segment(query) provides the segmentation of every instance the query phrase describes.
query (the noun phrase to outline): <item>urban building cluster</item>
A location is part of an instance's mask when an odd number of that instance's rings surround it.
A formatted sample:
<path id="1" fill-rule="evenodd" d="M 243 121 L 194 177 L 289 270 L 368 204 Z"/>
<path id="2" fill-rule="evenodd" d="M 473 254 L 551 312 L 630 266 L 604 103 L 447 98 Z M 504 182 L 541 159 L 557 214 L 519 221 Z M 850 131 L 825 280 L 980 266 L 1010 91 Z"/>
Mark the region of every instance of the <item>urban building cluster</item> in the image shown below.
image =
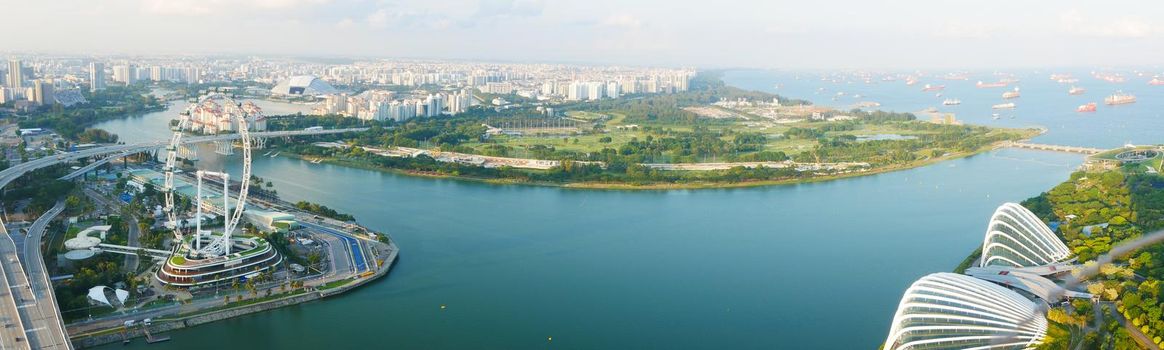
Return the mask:
<path id="1" fill-rule="evenodd" d="M 3 85 L 0 85 L 0 104 L 9 104 L 16 109 L 22 111 L 28 111 L 38 108 L 59 103 L 66 106 L 87 102 L 84 97 L 80 94 L 79 87 L 76 83 L 77 79 L 70 79 L 66 77 L 54 77 L 49 75 L 37 74 L 18 59 L 7 60 L 6 69 L 3 74 Z"/>
<path id="2" fill-rule="evenodd" d="M 397 93 L 393 91 L 379 90 L 371 90 L 351 96 L 345 93 L 333 94 L 325 96 L 323 104 L 314 111 L 318 114 L 335 114 L 367 120 L 386 121 L 384 120 L 402 121 L 417 117 L 433 117 L 443 115 L 454 115 L 465 112 L 468 108 L 476 104 L 472 88 L 464 88 L 459 91 L 440 92 L 427 94 L 419 93 L 414 93 L 404 98 L 397 98 Z"/>
<path id="3" fill-rule="evenodd" d="M 39 55 L 35 56 L 9 56 L 0 102 L 27 100 L 21 104 L 31 108 L 57 103 L 65 104 L 83 102 L 81 90 L 98 91 L 108 86 L 143 82 L 200 83 L 257 83 L 273 87 L 268 90 L 248 88 L 248 93 L 269 94 L 273 97 L 303 99 L 318 103 L 315 113 L 340 115 L 368 120 L 405 120 L 415 117 L 459 114 L 478 104 L 502 107 L 513 101 L 520 103 L 530 102 L 545 105 L 619 97 L 630 94 L 676 93 L 687 90 L 695 71 L 687 68 L 660 68 L 550 64 L 524 64 L 415 60 L 364 60 L 340 63 L 274 58 L 244 57 L 148 57 L 132 56 L 84 57 Z"/>
<path id="4" fill-rule="evenodd" d="M 214 134 L 222 132 L 234 132 L 240 118 L 247 120 L 247 129 L 253 131 L 266 131 L 266 117 L 260 107 L 249 101 L 238 102 L 222 94 L 211 94 L 202 98 L 197 102 L 190 105 L 180 116 L 180 125 L 189 130 L 210 134 Z"/>

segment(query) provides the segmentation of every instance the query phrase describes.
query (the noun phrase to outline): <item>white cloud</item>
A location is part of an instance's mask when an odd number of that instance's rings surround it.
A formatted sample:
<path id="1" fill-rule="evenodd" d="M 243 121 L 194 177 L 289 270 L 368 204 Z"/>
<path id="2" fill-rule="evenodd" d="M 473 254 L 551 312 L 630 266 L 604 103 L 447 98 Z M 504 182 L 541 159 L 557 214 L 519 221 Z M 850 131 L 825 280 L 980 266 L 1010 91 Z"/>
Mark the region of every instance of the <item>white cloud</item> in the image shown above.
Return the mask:
<path id="1" fill-rule="evenodd" d="M 968 25 L 956 23 L 948 23 L 938 30 L 932 33 L 934 37 L 946 39 L 992 39 L 1000 29 L 996 27 L 982 24 L 976 24 Z"/>
<path id="2" fill-rule="evenodd" d="M 292 8 L 310 5 L 317 5 L 329 3 L 329 0 L 249 0 L 251 6 L 267 9 L 275 9 Z M 249 1 L 239 1 L 235 3 L 245 3 Z"/>
<path id="3" fill-rule="evenodd" d="M 180 0 L 144 0 L 141 8 L 143 12 L 151 14 L 164 15 L 207 15 L 212 13 L 211 6 L 217 1 Z"/>
<path id="4" fill-rule="evenodd" d="M 295 9 L 319 5 L 327 3 L 331 0 L 203 0 L 141 0 L 141 7 L 142 11 L 149 14 L 162 15 L 179 15 L 192 16 L 229 14 L 241 11 Z"/>
<path id="5" fill-rule="evenodd" d="M 380 9 L 367 16 L 367 21 L 370 26 L 380 28 L 388 26 L 390 14 L 388 10 L 384 9 Z"/>
<path id="6" fill-rule="evenodd" d="M 517 17 L 528 17 L 540 15 L 544 9 L 544 5 L 542 1 L 538 0 L 482 0 L 479 4 L 478 10 L 476 14 L 477 17 L 504 17 L 508 16 Z"/>
<path id="7" fill-rule="evenodd" d="M 1091 37 L 1137 39 L 1153 36 L 1164 32 L 1164 28 L 1138 18 L 1128 17 L 1103 21 L 1091 20 L 1078 10 L 1074 9 L 1065 12 L 1060 15 L 1060 22 L 1065 31 L 1078 35 Z"/>
<path id="8" fill-rule="evenodd" d="M 356 23 L 353 19 L 349 18 L 344 18 L 340 20 L 335 24 L 335 28 L 345 29 L 354 27 Z"/>
<path id="9" fill-rule="evenodd" d="M 637 17 L 627 14 L 616 14 L 608 17 L 601 22 L 600 25 L 607 27 L 629 30 L 635 30 L 640 29 L 643 25 L 643 21 Z"/>

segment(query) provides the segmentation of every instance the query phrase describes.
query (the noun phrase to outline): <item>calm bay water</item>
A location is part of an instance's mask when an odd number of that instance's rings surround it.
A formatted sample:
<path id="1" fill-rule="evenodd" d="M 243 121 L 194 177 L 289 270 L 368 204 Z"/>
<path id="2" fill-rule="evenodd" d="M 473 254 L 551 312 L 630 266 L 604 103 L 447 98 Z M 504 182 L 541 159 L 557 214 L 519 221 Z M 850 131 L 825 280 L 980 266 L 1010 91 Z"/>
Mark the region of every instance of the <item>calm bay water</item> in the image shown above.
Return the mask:
<path id="1" fill-rule="evenodd" d="M 849 349 L 876 348 L 883 340 L 901 292 L 916 278 L 931 272 L 948 271 L 981 242 L 986 219 L 998 204 L 1030 197 L 1065 179 L 1082 158 L 1077 155 L 1015 150 L 1003 150 L 915 169 L 859 178 L 809 184 L 745 189 L 678 191 L 590 191 L 486 184 L 417 178 L 282 158 L 256 157 L 254 174 L 273 181 L 285 199 L 315 201 L 354 215 L 369 227 L 391 233 L 402 249 L 400 260 L 388 277 L 344 296 L 174 332 L 166 349 L 202 349 L 209 338 L 233 348 L 313 349 L 318 348 L 493 349 L 726 348 Z M 98 126 L 122 135 L 125 142 L 166 137 L 167 111 Z M 222 159 L 202 151 L 204 167 L 238 172 L 237 158 Z M 726 78 L 735 85 L 762 84 L 746 73 L 732 73 Z M 155 348 L 137 340 L 130 348 Z M 770 88 L 776 77 L 769 75 L 763 85 Z"/>
<path id="2" fill-rule="evenodd" d="M 733 86 L 776 93 L 792 98 L 804 98 L 818 104 L 847 109 L 859 101 L 872 101 L 882 103 L 880 109 L 904 112 L 916 112 L 933 106 L 942 112 L 955 113 L 958 119 L 970 124 L 1010 127 L 1045 127 L 1049 132 L 1036 138 L 1034 142 L 1106 148 L 1113 148 L 1129 143 L 1156 144 L 1161 142 L 1160 130 L 1164 130 L 1164 86 L 1148 86 L 1151 76 L 1139 77 L 1129 73 L 1127 82 L 1118 84 L 1096 79 L 1085 69 L 1013 72 L 1020 81 L 1005 88 L 975 88 L 976 81 L 992 82 L 1000 80 L 989 72 L 970 73 L 967 80 L 923 79 L 913 86 L 907 86 L 903 81 L 866 83 L 858 81 L 822 81 L 820 73 L 761 70 L 728 71 L 723 78 Z M 1072 84 L 1061 84 L 1049 79 L 1050 73 L 1069 73 L 1080 81 L 1074 85 L 1088 89 L 1084 95 L 1070 96 L 1067 92 Z M 1102 100 L 1118 90 L 1138 96 L 1138 103 L 1118 106 L 1105 106 Z M 1019 86 L 1022 97 L 1004 102 L 1000 94 Z M 1076 107 L 1093 101 L 1099 105 L 1096 113 L 1077 113 Z M 946 85 L 940 98 L 933 92 L 921 92 L 924 84 Z M 1012 110 L 992 110 L 991 105 L 1013 101 L 1018 108 Z M 945 106 L 941 103 L 947 98 L 960 99 L 961 105 Z M 835 101 L 831 99 L 839 92 L 845 93 Z M 992 113 L 998 113 L 1001 119 L 993 120 Z"/>

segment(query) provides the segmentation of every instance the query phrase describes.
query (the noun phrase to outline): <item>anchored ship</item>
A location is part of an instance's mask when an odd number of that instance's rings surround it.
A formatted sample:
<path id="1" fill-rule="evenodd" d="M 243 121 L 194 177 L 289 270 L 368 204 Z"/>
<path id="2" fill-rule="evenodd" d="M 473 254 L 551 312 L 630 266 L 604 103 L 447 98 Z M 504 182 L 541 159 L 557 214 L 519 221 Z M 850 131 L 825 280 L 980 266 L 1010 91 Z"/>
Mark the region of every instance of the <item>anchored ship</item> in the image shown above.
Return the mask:
<path id="1" fill-rule="evenodd" d="M 1136 102 L 1136 96 L 1118 91 L 1112 95 L 1105 98 L 1104 102 L 1108 105 L 1118 105 L 1134 103 Z"/>
<path id="2" fill-rule="evenodd" d="M 988 83 L 980 81 L 978 81 L 976 85 L 976 87 L 981 88 L 995 88 L 1004 87 L 1008 86 L 1008 83 L 1003 81 Z"/>
<path id="3" fill-rule="evenodd" d="M 922 91 L 926 92 L 933 91 L 940 91 L 944 89 L 946 85 L 935 85 L 925 84 L 922 90 Z"/>
<path id="4" fill-rule="evenodd" d="M 1019 91 L 1019 88 L 1015 87 L 1012 91 L 1005 92 L 1002 94 L 1002 98 L 1005 99 L 1012 99 L 1020 97 L 1021 95 Z"/>
<path id="5" fill-rule="evenodd" d="M 1158 77 L 1155 77 L 1147 83 L 1150 85 L 1156 86 L 1163 85 L 1164 85 L 1164 80 L 1163 80 Z"/>
<path id="6" fill-rule="evenodd" d="M 1012 109 L 1016 108 L 1016 107 L 1015 103 L 1004 103 L 1000 104 L 996 104 L 992 106 L 992 109 Z"/>
<path id="7" fill-rule="evenodd" d="M 1086 89 L 1079 87 L 1073 86 L 1068 90 L 1069 95 L 1080 95 L 1086 92 Z"/>
<path id="8" fill-rule="evenodd" d="M 943 105 L 951 106 L 952 105 L 957 105 L 961 104 L 961 101 L 957 99 L 946 99 L 943 101 Z"/>
<path id="9" fill-rule="evenodd" d="M 1077 112 L 1095 112 L 1097 109 L 1097 104 L 1094 102 L 1092 102 L 1087 104 L 1079 106 L 1077 109 Z"/>

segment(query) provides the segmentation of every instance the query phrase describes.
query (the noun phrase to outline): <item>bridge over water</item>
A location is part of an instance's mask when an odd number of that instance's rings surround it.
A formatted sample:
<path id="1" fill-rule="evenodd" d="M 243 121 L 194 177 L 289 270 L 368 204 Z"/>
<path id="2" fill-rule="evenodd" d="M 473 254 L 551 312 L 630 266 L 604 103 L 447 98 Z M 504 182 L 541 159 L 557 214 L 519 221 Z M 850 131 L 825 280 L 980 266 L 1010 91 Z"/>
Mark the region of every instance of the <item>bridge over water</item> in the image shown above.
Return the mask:
<path id="1" fill-rule="evenodd" d="M 1101 153 L 1108 150 L 1104 149 L 1094 148 L 1074 146 L 1022 142 L 1009 142 L 999 146 L 1002 148 L 1010 147 L 1011 148 L 1017 148 L 1038 150 L 1062 152 L 1090 155 Z"/>

